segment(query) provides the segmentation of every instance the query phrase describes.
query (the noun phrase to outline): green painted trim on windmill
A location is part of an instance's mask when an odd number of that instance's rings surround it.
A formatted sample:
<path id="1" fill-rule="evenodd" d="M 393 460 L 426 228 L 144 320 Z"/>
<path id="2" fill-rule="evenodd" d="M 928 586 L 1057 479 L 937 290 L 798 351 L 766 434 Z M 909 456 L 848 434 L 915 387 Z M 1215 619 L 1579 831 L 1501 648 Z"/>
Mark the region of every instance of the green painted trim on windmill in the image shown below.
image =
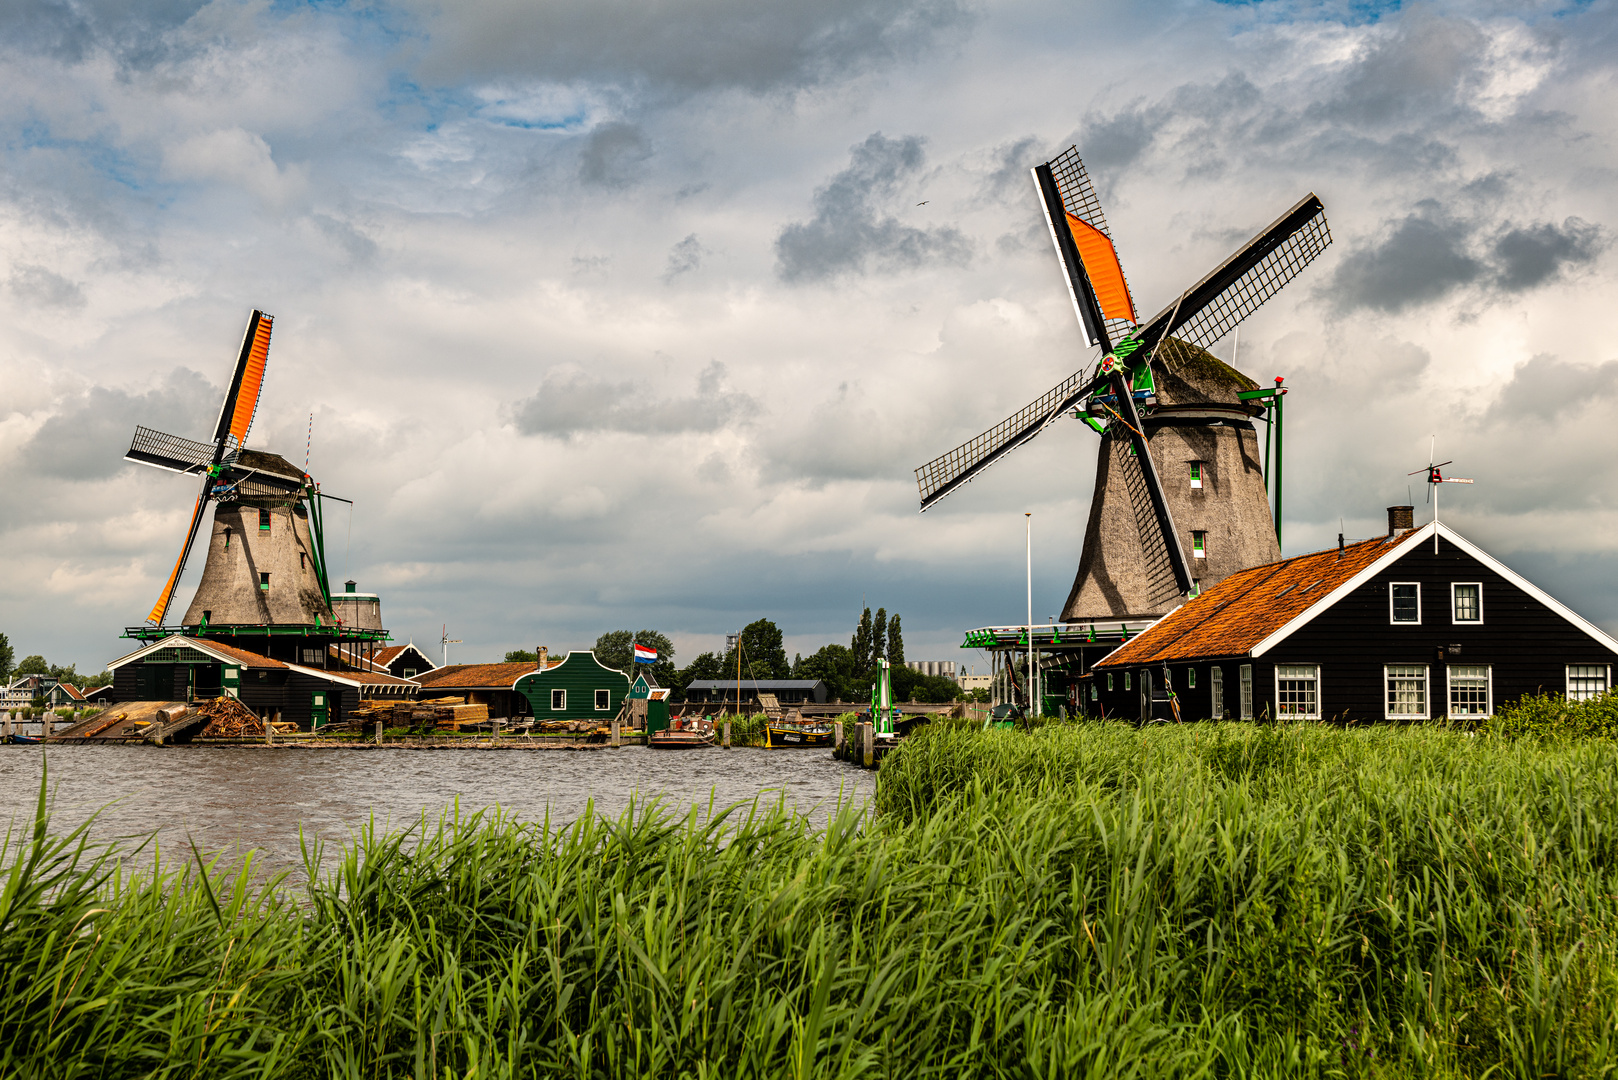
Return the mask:
<path id="1" fill-rule="evenodd" d="M 1138 338 L 1130 337 L 1117 344 L 1110 355 L 1120 360 L 1127 358 L 1141 347 L 1142 341 Z"/>
<path id="2" fill-rule="evenodd" d="M 1239 400 L 1244 401 L 1249 401 L 1262 399 L 1274 396 L 1276 393 L 1276 388 L 1264 388 L 1256 390 L 1239 391 L 1237 395 Z"/>

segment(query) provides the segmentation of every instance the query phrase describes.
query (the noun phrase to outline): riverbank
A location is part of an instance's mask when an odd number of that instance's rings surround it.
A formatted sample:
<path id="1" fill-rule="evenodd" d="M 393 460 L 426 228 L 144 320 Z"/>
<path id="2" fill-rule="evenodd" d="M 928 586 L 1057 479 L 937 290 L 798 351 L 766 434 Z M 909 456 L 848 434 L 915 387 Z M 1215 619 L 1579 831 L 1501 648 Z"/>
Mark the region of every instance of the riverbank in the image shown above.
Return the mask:
<path id="1" fill-rule="evenodd" d="M 1102 723 L 990 734 L 938 725 L 910 739 L 884 761 L 874 820 L 849 807 L 818 821 L 777 805 L 670 815 L 640 806 L 561 824 L 466 812 L 408 834 L 366 828 L 345 848 L 309 849 L 306 886 L 285 892 L 193 863 L 189 869 L 130 875 L 99 854 L 75 855 L 72 831 L 14 838 L 6 859 L 22 857 L 0 923 L 0 1042 L 8 1070 L 143 1075 L 169 1061 L 196 1075 L 463 1074 L 645 1076 L 1365 1076 L 1598 1075 L 1612 1065 L 1618 1020 L 1618 831 L 1618 751 L 1610 743 L 1513 741 L 1429 728 L 1191 726 L 1145 732 Z"/>

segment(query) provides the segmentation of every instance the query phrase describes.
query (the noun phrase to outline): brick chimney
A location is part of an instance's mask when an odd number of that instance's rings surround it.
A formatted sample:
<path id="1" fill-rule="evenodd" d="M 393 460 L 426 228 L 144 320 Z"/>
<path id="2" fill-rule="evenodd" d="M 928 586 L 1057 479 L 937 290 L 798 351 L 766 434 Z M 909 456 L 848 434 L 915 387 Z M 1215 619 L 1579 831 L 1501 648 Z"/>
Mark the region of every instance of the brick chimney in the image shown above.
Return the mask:
<path id="1" fill-rule="evenodd" d="M 536 650 L 537 659 L 536 670 L 544 670 L 548 664 L 548 648 L 544 646 L 538 646 Z"/>
<path id="2" fill-rule="evenodd" d="M 1414 510 L 1412 505 L 1388 506 L 1388 535 L 1392 537 L 1403 531 L 1407 531 L 1414 528 L 1413 520 Z"/>

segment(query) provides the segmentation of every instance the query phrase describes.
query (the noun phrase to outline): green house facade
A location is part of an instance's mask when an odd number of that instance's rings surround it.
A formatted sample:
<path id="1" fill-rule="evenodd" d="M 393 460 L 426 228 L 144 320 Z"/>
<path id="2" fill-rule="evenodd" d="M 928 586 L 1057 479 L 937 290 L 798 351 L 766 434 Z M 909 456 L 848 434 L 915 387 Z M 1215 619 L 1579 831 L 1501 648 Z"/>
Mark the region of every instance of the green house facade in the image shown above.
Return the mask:
<path id="1" fill-rule="evenodd" d="M 601 664 L 591 651 L 570 651 L 562 663 L 524 676 L 517 680 L 513 689 L 527 697 L 536 721 L 557 720 L 572 721 L 594 719 L 609 720 L 617 714 L 630 688 L 630 680 L 624 673 Z"/>

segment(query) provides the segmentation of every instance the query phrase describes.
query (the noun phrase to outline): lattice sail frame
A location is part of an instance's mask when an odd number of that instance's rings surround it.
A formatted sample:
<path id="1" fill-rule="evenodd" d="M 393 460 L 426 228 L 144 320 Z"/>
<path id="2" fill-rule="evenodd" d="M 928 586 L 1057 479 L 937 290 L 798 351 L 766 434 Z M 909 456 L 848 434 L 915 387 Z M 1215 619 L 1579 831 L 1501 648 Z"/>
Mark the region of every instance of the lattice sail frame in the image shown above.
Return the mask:
<path id="1" fill-rule="evenodd" d="M 1032 438 L 1074 405 L 1088 390 L 1090 381 L 1083 372 L 1078 372 L 1015 414 L 975 438 L 915 470 L 923 509 L 947 493 L 959 482 L 969 482 L 972 476 L 992 461 Z"/>
<path id="2" fill-rule="evenodd" d="M 1075 146 L 1071 146 L 1048 164 L 1062 198 L 1064 210 L 1095 228 L 1116 245 L 1092 182 Z M 1125 337 L 1137 325 L 1129 320 L 1103 317 L 1109 336 L 1116 340 Z M 1124 275 L 1125 288 L 1130 297 L 1130 306 L 1138 310 L 1120 259 L 1120 273 Z"/>
<path id="3" fill-rule="evenodd" d="M 1323 208 L 1311 194 L 1291 211 L 1203 278 L 1203 282 L 1218 276 L 1227 266 L 1249 256 L 1254 245 L 1261 243 L 1270 231 L 1313 201 L 1315 210 L 1300 226 L 1194 313 L 1168 327 L 1162 338 L 1174 337 L 1205 350 L 1215 344 L 1284 287 L 1326 249 L 1332 239 Z M 1193 295 L 1202 282 L 1185 293 Z"/>
<path id="4" fill-rule="evenodd" d="M 176 472 L 193 474 L 204 472 L 214 462 L 215 446 L 186 438 L 165 433 L 137 425 L 132 444 L 125 458 Z"/>

